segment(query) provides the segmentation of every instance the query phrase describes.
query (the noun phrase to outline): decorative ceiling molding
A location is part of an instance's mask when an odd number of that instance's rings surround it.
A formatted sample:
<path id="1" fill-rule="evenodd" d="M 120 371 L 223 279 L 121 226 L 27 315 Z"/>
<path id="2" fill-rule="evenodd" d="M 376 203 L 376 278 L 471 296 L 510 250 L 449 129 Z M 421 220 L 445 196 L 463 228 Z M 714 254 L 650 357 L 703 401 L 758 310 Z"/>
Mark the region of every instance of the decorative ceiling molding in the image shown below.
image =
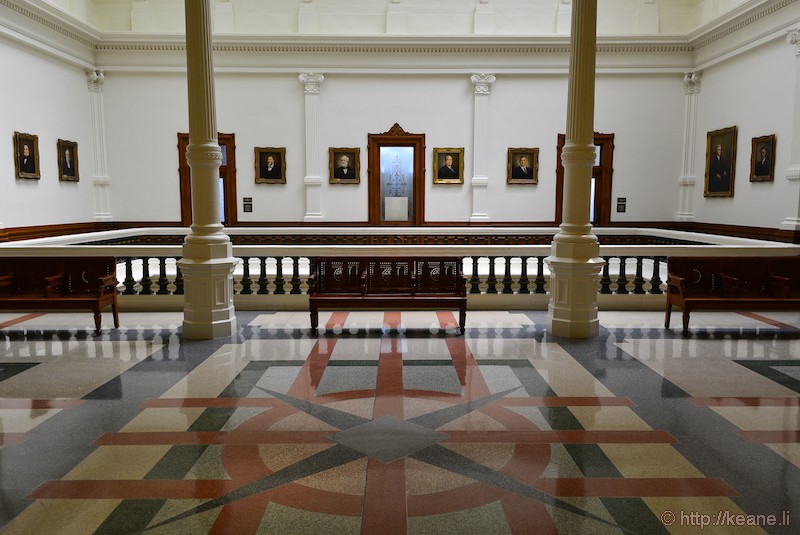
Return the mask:
<path id="1" fill-rule="evenodd" d="M 754 7 L 744 8 L 740 11 L 734 9 L 726 18 L 715 21 L 713 27 L 707 26 L 696 31 L 696 37 L 689 39 L 696 49 L 701 49 L 721 40 L 738 31 L 795 3 L 798 0 L 776 0 L 778 1 L 764 3 Z"/>
<path id="2" fill-rule="evenodd" d="M 12 0 L 0 0 L 0 6 L 3 6 L 68 38 L 81 45 L 92 48 L 97 44 L 97 36 L 93 36 L 89 30 L 89 26 L 80 29 L 76 26 L 67 22 L 66 18 L 55 14 L 42 8 L 32 9 Z"/>

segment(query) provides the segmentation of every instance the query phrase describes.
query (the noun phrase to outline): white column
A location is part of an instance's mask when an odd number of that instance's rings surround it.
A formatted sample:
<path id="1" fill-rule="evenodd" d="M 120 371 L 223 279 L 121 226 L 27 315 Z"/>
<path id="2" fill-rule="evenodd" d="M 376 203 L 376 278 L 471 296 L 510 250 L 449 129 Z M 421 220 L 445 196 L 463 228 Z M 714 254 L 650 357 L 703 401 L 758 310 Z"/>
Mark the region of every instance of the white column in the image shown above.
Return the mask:
<path id="1" fill-rule="evenodd" d="M 488 129 L 489 119 L 488 104 L 491 85 L 497 80 L 493 74 L 473 74 L 470 79 L 474 86 L 473 175 L 471 179 L 472 197 L 472 214 L 470 218 L 470 222 L 484 222 L 489 221 L 488 206 L 488 189 L 487 160 L 489 140 L 489 133 Z"/>
<path id="2" fill-rule="evenodd" d="M 786 180 L 794 182 L 796 184 L 800 182 L 800 29 L 794 29 L 787 32 L 787 43 L 795 47 L 795 73 L 792 140 L 791 138 L 790 166 L 785 173 Z M 795 210 L 786 217 L 780 224 L 780 229 L 800 232 L 800 188 L 798 188 L 798 195 L 797 204 Z"/>
<path id="3" fill-rule="evenodd" d="M 208 339 L 233 335 L 236 331 L 236 319 L 233 304 L 233 270 L 237 261 L 233 257 L 230 239 L 223 231 L 220 214 L 219 169 L 223 156 L 217 139 L 211 37 L 210 0 L 185 0 L 187 69 L 189 116 L 189 144 L 187 148 L 187 162 L 191 169 L 192 209 L 193 224 L 183 246 L 183 257 L 177 262 L 184 276 L 185 289 L 183 335 L 186 339 Z"/>
<path id="4" fill-rule="evenodd" d="M 695 172 L 696 130 L 698 100 L 701 84 L 701 77 L 699 73 L 691 72 L 686 72 L 683 79 L 685 95 L 684 122 L 684 135 L 682 161 L 682 173 L 679 179 L 679 205 L 676 220 L 683 222 L 693 222 L 695 218 L 694 209 L 694 190 L 697 179 Z"/>
<path id="5" fill-rule="evenodd" d="M 406 12 L 404 8 L 400 3 L 400 0 L 391 0 L 387 7 L 386 20 L 386 34 L 406 34 Z"/>
<path id="6" fill-rule="evenodd" d="M 319 32 L 318 15 L 317 9 L 311 0 L 305 0 L 298 6 L 298 33 L 303 34 L 315 34 Z"/>
<path id="7" fill-rule="evenodd" d="M 319 104 L 320 86 L 324 79 L 324 75 L 317 73 L 304 73 L 299 75 L 299 79 L 304 88 L 305 100 L 306 171 L 304 179 L 306 190 L 306 213 L 304 217 L 304 222 L 322 221 L 321 196 L 322 177 L 320 167 L 320 111 Z"/>
<path id="8" fill-rule="evenodd" d="M 95 70 L 87 73 L 87 85 L 90 97 L 92 127 L 93 137 L 94 167 L 93 182 L 95 214 L 95 221 L 113 221 L 110 199 L 110 179 L 107 173 L 107 162 L 106 139 L 104 124 L 104 110 L 103 91 L 104 75 L 102 70 Z"/>
<path id="9" fill-rule="evenodd" d="M 563 222 L 552 243 L 551 254 L 546 260 L 551 271 L 548 325 L 550 334 L 572 338 L 589 338 L 599 333 L 597 294 L 600 271 L 604 262 L 599 256 L 599 243 L 590 225 L 590 184 L 595 151 L 593 128 L 595 76 L 597 0 L 575 0 L 572 14 L 566 138 L 562 154 L 564 175 Z"/>
<path id="10" fill-rule="evenodd" d="M 489 2 L 489 0 L 479 0 L 476 6 L 474 17 L 474 28 L 473 30 L 475 34 L 492 34 L 494 30 L 493 25 L 493 7 Z"/>

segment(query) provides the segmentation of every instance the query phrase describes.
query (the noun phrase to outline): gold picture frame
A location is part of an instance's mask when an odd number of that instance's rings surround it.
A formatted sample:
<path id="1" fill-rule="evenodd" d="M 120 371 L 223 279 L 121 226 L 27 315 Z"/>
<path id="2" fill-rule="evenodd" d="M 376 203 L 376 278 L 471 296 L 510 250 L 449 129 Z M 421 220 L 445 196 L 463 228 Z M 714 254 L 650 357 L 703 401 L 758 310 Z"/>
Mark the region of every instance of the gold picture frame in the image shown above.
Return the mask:
<path id="1" fill-rule="evenodd" d="M 59 181 L 75 182 L 79 181 L 78 144 L 75 142 L 59 139 L 57 143 L 58 152 L 59 176 Z"/>
<path id="2" fill-rule="evenodd" d="M 434 184 L 464 184 L 464 147 L 458 148 L 433 148 L 433 169 L 434 167 L 433 180 Z"/>
<path id="3" fill-rule="evenodd" d="M 752 138 L 751 160 L 750 171 L 750 182 L 757 182 L 774 181 L 775 151 L 776 135 L 770 135 Z"/>
<path id="4" fill-rule="evenodd" d="M 737 127 L 735 126 L 707 132 L 705 182 L 704 197 L 732 197 L 734 192 L 735 167 L 736 153 Z"/>
<path id="5" fill-rule="evenodd" d="M 18 132 L 14 132 L 14 137 L 15 175 L 17 179 L 40 179 L 40 165 L 38 141 L 38 136 L 36 135 Z"/>
<path id="6" fill-rule="evenodd" d="M 329 183 L 334 184 L 360 184 L 360 149 L 349 147 L 329 147 Z"/>
<path id="7" fill-rule="evenodd" d="M 255 183 L 272 184 L 286 184 L 285 147 L 255 147 L 254 151 L 255 155 L 254 159 L 255 165 Z"/>
<path id="8" fill-rule="evenodd" d="M 539 148 L 508 148 L 507 169 L 507 184 L 521 184 L 534 185 L 538 184 L 538 176 L 539 164 L 538 160 Z"/>

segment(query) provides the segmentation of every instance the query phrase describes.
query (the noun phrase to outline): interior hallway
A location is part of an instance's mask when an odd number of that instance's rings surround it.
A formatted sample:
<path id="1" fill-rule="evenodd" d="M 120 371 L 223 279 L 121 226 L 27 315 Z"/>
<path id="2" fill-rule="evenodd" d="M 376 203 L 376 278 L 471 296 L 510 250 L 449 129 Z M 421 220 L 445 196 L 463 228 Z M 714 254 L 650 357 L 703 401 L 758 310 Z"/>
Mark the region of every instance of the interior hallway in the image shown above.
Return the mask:
<path id="1" fill-rule="evenodd" d="M 557 339 L 545 331 L 546 312 L 469 311 L 466 336 L 458 336 L 452 312 L 322 312 L 320 336 L 310 336 L 307 312 L 237 313 L 239 333 L 236 339 L 181 342 L 182 313 L 121 313 L 121 329 L 114 330 L 107 311 L 103 336 L 94 338 L 91 313 L 0 314 L 0 525 L 3 534 L 350 533 L 514 534 L 547 533 L 791 533 L 800 525 L 800 313 L 692 313 L 691 335 L 663 329 L 663 312 L 600 312 L 601 336 L 587 340 Z M 777 526 L 733 526 L 738 514 L 763 515 L 746 519 L 763 524 L 773 515 Z"/>

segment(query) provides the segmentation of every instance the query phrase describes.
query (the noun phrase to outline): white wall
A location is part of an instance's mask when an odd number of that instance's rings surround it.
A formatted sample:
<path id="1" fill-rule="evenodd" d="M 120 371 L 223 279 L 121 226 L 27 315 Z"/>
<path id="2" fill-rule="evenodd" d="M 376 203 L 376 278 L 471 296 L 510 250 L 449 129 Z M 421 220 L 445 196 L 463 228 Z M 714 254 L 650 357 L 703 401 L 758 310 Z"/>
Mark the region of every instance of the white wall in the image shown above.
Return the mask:
<path id="1" fill-rule="evenodd" d="M 785 180 L 785 172 L 790 164 L 790 148 L 792 141 L 792 124 L 795 105 L 795 72 L 798 67 L 793 47 L 787 45 L 783 39 L 775 39 L 769 43 L 703 71 L 699 106 L 696 155 L 697 185 L 695 189 L 695 213 L 698 222 L 778 228 L 783 218 L 797 215 L 800 183 Z M 737 126 L 737 138 L 735 174 L 733 197 L 703 197 L 706 160 L 706 132 Z M 751 138 L 776 134 L 775 179 L 770 182 L 750 182 Z"/>
<path id="2" fill-rule="evenodd" d="M 681 73 L 657 75 L 601 75 L 596 82 L 595 132 L 615 134 L 612 185 L 611 222 L 646 221 L 674 221 L 677 215 L 678 179 L 681 173 L 684 119 L 684 93 Z M 616 201 L 620 196 L 627 199 L 626 213 L 616 213 Z"/>
<path id="3" fill-rule="evenodd" d="M 185 73 L 123 73 L 107 72 L 105 76 L 104 93 L 107 143 L 108 171 L 111 181 L 111 202 L 114 221 L 180 222 L 180 189 L 178 167 L 178 132 L 188 132 L 188 93 Z"/>
<path id="4" fill-rule="evenodd" d="M 90 101 L 85 71 L 0 37 L 0 72 L 4 73 L 0 83 L 0 100 L 3 104 L 0 137 L 0 220 L 5 227 L 30 226 L 94 221 L 93 176 L 95 171 Z M 38 136 L 41 179 L 37 180 L 15 178 L 13 139 L 15 131 Z M 58 172 L 58 139 L 78 142 L 79 182 L 60 182 Z"/>

